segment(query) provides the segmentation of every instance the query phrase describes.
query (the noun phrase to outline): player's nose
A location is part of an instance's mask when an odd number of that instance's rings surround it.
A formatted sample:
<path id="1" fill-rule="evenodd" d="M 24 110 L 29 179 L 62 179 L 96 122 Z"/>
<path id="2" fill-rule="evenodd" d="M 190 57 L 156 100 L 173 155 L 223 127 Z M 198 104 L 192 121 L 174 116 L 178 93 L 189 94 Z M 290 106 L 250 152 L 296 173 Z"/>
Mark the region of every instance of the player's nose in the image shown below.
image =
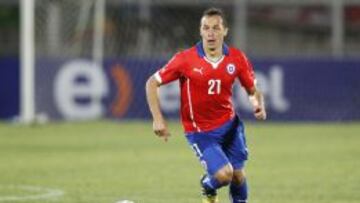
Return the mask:
<path id="1" fill-rule="evenodd" d="M 213 32 L 209 32 L 208 35 L 208 39 L 210 40 L 214 39 L 215 36 Z"/>

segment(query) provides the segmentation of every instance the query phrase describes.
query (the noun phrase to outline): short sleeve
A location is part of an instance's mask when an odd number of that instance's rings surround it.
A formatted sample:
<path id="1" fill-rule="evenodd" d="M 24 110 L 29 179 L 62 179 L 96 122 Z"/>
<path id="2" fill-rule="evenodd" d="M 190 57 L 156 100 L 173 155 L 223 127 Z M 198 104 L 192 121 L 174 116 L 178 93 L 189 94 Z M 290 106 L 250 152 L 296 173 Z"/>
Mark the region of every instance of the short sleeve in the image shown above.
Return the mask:
<path id="1" fill-rule="evenodd" d="M 255 75 L 252 66 L 250 62 L 244 54 L 240 52 L 238 58 L 239 59 L 238 62 L 240 67 L 240 71 L 238 71 L 238 78 L 243 87 L 248 90 L 254 87 L 255 85 Z"/>
<path id="2" fill-rule="evenodd" d="M 184 66 L 184 62 L 183 58 L 180 53 L 178 53 L 172 57 L 165 66 L 164 66 L 154 74 L 156 80 L 161 84 L 165 84 L 180 78 L 182 74 L 181 73 L 183 70 Z"/>

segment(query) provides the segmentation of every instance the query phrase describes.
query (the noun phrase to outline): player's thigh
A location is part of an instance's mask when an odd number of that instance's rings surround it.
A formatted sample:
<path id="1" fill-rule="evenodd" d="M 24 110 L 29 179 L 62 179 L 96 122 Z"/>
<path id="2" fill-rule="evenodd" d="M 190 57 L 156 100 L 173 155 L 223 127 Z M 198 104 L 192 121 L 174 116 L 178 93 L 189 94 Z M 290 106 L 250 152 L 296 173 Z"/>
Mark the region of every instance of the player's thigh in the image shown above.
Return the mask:
<path id="1" fill-rule="evenodd" d="M 244 127 L 243 123 L 239 120 L 238 119 L 238 123 L 236 126 L 230 133 L 228 142 L 223 146 L 223 150 L 228 158 L 234 169 L 234 170 L 238 170 L 243 168 L 246 160 L 248 159 L 248 152 Z"/>
<path id="2" fill-rule="evenodd" d="M 226 155 L 219 144 L 214 140 L 209 137 L 204 136 L 200 135 L 193 135 L 195 136 L 188 135 L 187 138 L 188 142 L 198 158 L 204 168 L 207 172 L 208 174 L 212 175 L 216 174 L 216 172 L 223 168 L 225 165 L 229 164 L 229 161 Z"/>

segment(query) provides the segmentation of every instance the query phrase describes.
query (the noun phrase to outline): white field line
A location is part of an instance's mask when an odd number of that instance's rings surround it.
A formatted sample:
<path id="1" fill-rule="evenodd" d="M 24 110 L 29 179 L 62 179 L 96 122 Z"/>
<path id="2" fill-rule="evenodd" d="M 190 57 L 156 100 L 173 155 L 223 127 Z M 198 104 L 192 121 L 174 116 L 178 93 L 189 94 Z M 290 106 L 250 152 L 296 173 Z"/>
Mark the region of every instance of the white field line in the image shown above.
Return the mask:
<path id="1" fill-rule="evenodd" d="M 20 190 L 28 192 L 36 192 L 40 194 L 28 195 L 22 195 L 0 196 L 0 202 L 7 201 L 20 201 L 33 200 L 44 199 L 48 199 L 61 196 L 65 194 L 62 190 L 49 188 L 33 186 L 21 185 L 7 185 L 9 186 L 4 185 L 0 185 L 0 189 L 4 188 L 12 190 L 13 189 Z"/>

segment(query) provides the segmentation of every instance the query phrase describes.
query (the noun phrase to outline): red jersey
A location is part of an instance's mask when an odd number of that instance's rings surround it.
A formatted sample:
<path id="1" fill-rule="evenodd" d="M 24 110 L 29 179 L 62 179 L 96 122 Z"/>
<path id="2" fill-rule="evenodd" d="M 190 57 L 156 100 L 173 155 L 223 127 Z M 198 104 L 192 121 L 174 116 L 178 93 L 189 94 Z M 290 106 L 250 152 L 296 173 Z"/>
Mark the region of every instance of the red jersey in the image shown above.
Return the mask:
<path id="1" fill-rule="evenodd" d="M 181 115 L 182 123 L 186 133 L 193 132 L 200 132 L 212 130 L 232 119 L 235 115 L 232 99 L 232 90 L 234 82 L 238 79 L 244 88 L 249 89 L 254 87 L 254 73 L 251 65 L 246 57 L 240 50 L 223 45 L 223 57 L 216 62 L 212 62 L 206 58 L 201 41 L 196 46 L 176 54 L 165 66 L 155 73 L 156 80 L 162 84 L 168 83 L 177 79 L 180 81 L 181 99 Z"/>

